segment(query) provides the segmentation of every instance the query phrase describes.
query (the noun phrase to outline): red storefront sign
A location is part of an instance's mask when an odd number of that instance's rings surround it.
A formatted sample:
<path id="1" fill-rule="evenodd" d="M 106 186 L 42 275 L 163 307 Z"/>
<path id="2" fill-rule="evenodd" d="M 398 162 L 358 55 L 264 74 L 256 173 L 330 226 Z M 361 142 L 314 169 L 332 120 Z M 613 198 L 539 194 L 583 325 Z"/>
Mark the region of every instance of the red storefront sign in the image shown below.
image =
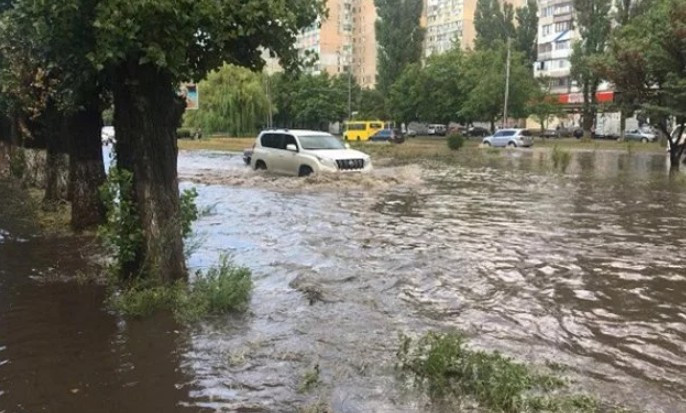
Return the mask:
<path id="1" fill-rule="evenodd" d="M 571 93 L 569 94 L 564 94 L 558 95 L 559 103 L 564 104 L 579 104 L 583 103 L 583 94 L 579 93 Z M 609 103 L 613 101 L 614 97 L 614 91 L 603 91 L 596 93 L 596 99 L 598 103 Z"/>

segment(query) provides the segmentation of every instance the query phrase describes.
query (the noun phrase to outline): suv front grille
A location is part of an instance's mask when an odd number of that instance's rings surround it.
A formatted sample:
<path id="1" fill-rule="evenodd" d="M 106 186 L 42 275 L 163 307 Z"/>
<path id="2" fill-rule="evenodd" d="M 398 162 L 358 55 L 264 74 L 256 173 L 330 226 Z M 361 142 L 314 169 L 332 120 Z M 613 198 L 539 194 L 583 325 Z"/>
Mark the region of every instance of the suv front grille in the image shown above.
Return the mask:
<path id="1" fill-rule="evenodd" d="M 364 168 L 364 159 L 346 159 L 344 160 L 336 160 L 337 165 L 339 170 L 358 170 Z"/>

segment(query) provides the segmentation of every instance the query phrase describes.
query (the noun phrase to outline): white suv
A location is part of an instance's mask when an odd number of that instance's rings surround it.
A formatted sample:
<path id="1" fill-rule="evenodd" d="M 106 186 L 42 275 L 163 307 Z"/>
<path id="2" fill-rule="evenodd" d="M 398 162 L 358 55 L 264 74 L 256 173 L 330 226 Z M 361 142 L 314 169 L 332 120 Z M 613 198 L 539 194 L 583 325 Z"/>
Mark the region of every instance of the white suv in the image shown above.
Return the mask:
<path id="1" fill-rule="evenodd" d="M 262 131 L 256 140 L 250 162 L 251 166 L 256 170 L 263 169 L 283 174 L 302 176 L 324 172 L 368 171 L 372 169 L 371 161 L 369 156 L 357 150 L 352 150 L 331 134 L 317 131 L 278 129 Z"/>

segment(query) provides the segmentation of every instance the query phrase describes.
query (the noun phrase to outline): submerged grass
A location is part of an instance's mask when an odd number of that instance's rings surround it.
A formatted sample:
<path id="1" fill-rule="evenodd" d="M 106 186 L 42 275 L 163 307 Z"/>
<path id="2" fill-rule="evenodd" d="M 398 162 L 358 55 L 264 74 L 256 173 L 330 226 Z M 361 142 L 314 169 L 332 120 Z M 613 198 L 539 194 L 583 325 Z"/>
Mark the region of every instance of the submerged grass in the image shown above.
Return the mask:
<path id="1" fill-rule="evenodd" d="M 300 387 L 299 385 L 298 391 L 301 393 L 305 393 L 318 386 L 320 382 L 320 373 L 319 366 L 317 363 L 313 368 L 305 372 L 301 380 Z"/>
<path id="2" fill-rule="evenodd" d="M 567 150 L 563 149 L 555 144 L 552 151 L 551 157 L 554 169 L 558 169 L 565 172 L 569 165 L 571 161 L 571 153 Z"/>
<path id="3" fill-rule="evenodd" d="M 144 317 L 159 311 L 171 311 L 178 320 L 184 322 L 191 322 L 212 315 L 218 315 L 235 311 L 243 311 L 247 309 L 253 284 L 250 270 L 244 267 L 235 266 L 227 257 L 222 257 L 218 265 L 209 269 L 205 274 L 198 273 L 196 281 L 189 285 L 182 282 L 178 282 L 172 285 L 156 285 L 148 283 L 135 283 L 127 288 L 117 292 L 111 296 L 110 303 L 111 307 L 130 317 Z"/>
<path id="4" fill-rule="evenodd" d="M 406 378 L 410 378 L 417 386 L 426 390 L 432 398 L 437 399 L 453 397 L 474 399 L 481 406 L 492 411 L 511 413 L 547 412 L 564 413 L 586 413 L 619 412 L 616 408 L 603 405 L 592 397 L 585 395 L 568 395 L 563 392 L 566 386 L 566 381 L 554 375 L 537 372 L 527 366 L 497 352 L 487 352 L 469 348 L 463 335 L 459 333 L 450 333 L 442 334 L 430 332 L 415 342 L 405 336 L 397 353 L 398 361 L 396 367 Z"/>

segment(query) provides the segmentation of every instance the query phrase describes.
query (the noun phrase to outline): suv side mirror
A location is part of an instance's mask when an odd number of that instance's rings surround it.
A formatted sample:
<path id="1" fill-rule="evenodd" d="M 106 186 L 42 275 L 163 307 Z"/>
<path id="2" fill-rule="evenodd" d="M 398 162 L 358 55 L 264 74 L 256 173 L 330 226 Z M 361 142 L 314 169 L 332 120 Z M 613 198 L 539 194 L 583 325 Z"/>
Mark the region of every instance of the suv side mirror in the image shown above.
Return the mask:
<path id="1" fill-rule="evenodd" d="M 286 149 L 286 150 L 294 152 L 297 152 L 298 150 L 295 144 L 287 144 Z"/>
<path id="2" fill-rule="evenodd" d="M 349 143 L 345 143 L 344 145 L 346 149 L 350 149 L 350 145 Z"/>

